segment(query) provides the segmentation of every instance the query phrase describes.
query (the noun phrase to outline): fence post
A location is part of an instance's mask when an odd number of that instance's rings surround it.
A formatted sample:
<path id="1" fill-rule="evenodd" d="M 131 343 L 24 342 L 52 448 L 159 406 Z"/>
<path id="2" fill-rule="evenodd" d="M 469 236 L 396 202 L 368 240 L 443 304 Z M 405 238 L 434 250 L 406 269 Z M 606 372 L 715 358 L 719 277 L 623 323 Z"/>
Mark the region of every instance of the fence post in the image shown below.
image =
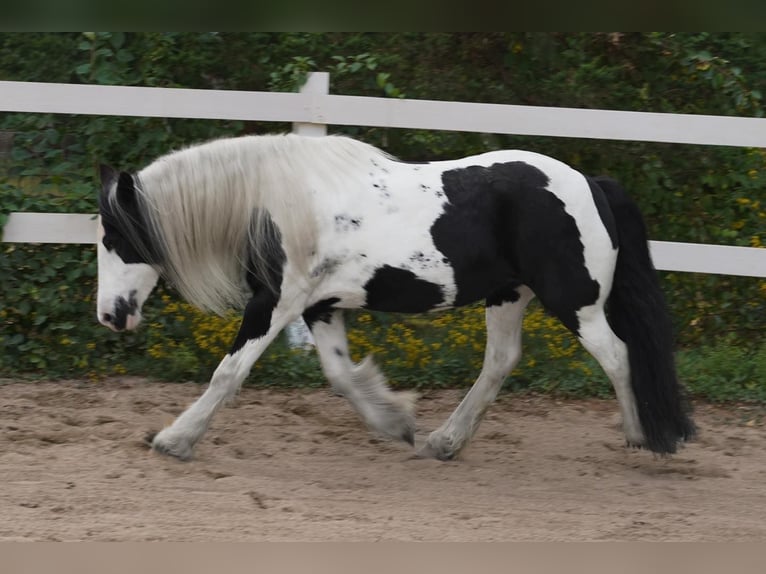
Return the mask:
<path id="1" fill-rule="evenodd" d="M 300 89 L 300 93 L 314 95 L 325 95 L 329 94 L 329 72 L 312 72 L 308 74 L 306 81 Z M 296 122 L 293 125 L 293 133 L 308 136 L 323 136 L 327 134 L 327 124 Z"/>
<path id="2" fill-rule="evenodd" d="M 286 331 L 288 341 L 288 345 L 292 348 L 302 348 L 307 349 L 315 345 L 315 343 L 308 327 L 302 319 L 298 319 L 287 326 Z M 308 74 L 307 80 L 299 91 L 304 94 L 310 94 L 325 95 L 329 93 L 329 73 L 325 72 L 313 72 Z M 306 136 L 323 136 L 327 134 L 327 126 L 323 124 L 297 122 L 293 124 L 293 133 Z"/>

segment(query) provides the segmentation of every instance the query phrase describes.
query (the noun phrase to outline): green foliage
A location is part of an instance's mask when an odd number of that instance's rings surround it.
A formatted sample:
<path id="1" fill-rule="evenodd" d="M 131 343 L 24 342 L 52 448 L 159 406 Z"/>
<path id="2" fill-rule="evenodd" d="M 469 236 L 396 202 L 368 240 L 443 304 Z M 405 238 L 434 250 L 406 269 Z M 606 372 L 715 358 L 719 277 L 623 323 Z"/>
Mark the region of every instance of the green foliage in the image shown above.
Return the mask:
<path id="1" fill-rule="evenodd" d="M 132 66 L 134 57 L 130 50 L 125 48 L 125 34 L 121 32 L 85 32 L 82 39 L 78 45 L 78 50 L 87 53 L 89 59 L 75 67 L 74 71 L 84 83 L 131 85 L 140 81 L 141 77 Z"/>
<path id="2" fill-rule="evenodd" d="M 330 71 L 332 92 L 353 95 L 705 114 L 762 117 L 766 72 L 766 35 L 737 33 L 135 33 L 0 34 L 0 79 L 219 89 L 296 91 L 311 70 Z M 69 376 L 121 372 L 199 380 L 209 378 L 236 320 L 223 327 L 190 311 L 172 312 L 175 296 L 163 290 L 146 305 L 147 327 L 135 333 L 114 335 L 94 321 L 95 257 L 93 247 L 0 244 L 0 373 Z M 373 128 L 347 126 L 330 128 L 375 144 L 404 159 L 418 161 L 453 158 L 499 148 L 525 148 L 557 157 L 590 174 L 608 173 L 623 182 L 644 211 L 652 239 L 763 247 L 766 224 L 766 153 L 757 149 Z M 288 130 L 289 126 L 269 123 L 39 114 L 0 114 L 0 129 L 15 133 L 12 154 L 0 164 L 0 227 L 12 211 L 96 212 L 97 164 L 106 163 L 135 170 L 170 149 L 218 136 Z M 679 368 L 695 393 L 717 400 L 740 397 L 763 399 L 763 348 L 757 344 L 766 329 L 766 281 L 752 278 L 662 272 L 663 283 L 675 320 L 681 350 Z M 352 315 L 349 327 L 356 353 L 375 352 L 397 385 L 467 385 L 479 370 L 483 332 L 473 309 L 446 315 L 472 337 L 462 346 L 447 326 L 416 318 L 399 317 Z M 573 341 L 536 314 L 526 334 L 524 362 L 507 384 L 512 388 L 580 395 L 603 395 L 611 392 L 601 372 Z M 288 350 L 280 341 L 254 369 L 254 379 L 279 384 L 318 384 L 322 379 L 314 356 Z M 210 326 L 223 329 L 215 339 Z"/>
<path id="3" fill-rule="evenodd" d="M 694 395 L 715 402 L 741 401 L 758 402 L 766 402 L 766 344 L 762 342 L 751 347 L 744 346 L 730 335 L 715 343 L 679 353 L 677 359 L 679 375 Z"/>
<path id="4" fill-rule="evenodd" d="M 269 88 L 271 91 L 286 92 L 297 91 L 305 82 L 309 72 L 316 70 L 316 64 L 314 60 L 307 57 L 295 56 L 288 62 L 281 67 L 270 74 Z"/>
<path id="5" fill-rule="evenodd" d="M 0 273 L 4 278 L 0 293 L 3 303 L 0 313 L 0 371 L 8 375 L 17 373 L 42 374 L 53 376 L 83 375 L 98 372 L 109 372 L 109 367 L 122 361 L 137 339 L 135 334 L 119 337 L 98 327 L 94 320 L 95 268 L 95 254 L 92 249 L 85 249 L 75 246 L 46 246 L 3 244 L 0 260 Z"/>

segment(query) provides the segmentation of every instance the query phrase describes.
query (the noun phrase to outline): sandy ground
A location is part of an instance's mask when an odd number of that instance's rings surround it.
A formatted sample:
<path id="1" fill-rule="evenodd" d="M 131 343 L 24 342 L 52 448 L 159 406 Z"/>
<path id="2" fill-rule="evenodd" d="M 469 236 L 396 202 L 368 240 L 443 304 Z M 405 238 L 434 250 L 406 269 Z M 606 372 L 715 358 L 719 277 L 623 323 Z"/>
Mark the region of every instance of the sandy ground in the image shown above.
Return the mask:
<path id="1" fill-rule="evenodd" d="M 345 401 L 326 390 L 290 392 L 245 388 L 234 405 L 219 412 L 191 462 L 183 463 L 150 452 L 142 445 L 143 434 L 168 422 L 202 391 L 199 385 L 157 383 L 133 378 L 94 383 L 75 382 L 33 383 L 3 381 L 0 388 L 0 540 L 217 541 L 357 541 L 402 540 L 455 541 L 539 540 L 558 541 L 611 540 L 766 541 L 766 456 L 763 408 L 695 406 L 701 438 L 671 458 L 659 459 L 646 452 L 625 449 L 616 425 L 614 401 L 556 401 L 546 398 L 503 395 L 490 410 L 473 444 L 454 462 L 413 459 L 410 446 L 378 439 L 365 430 Z M 419 398 L 417 444 L 450 414 L 462 391 L 432 391 Z"/>

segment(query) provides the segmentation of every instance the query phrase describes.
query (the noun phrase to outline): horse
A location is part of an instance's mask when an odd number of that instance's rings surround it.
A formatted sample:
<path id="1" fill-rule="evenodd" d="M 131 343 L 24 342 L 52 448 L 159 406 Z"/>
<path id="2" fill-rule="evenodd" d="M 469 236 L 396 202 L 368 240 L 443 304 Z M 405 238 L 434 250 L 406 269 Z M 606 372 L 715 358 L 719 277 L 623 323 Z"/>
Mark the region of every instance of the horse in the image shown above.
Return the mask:
<path id="1" fill-rule="evenodd" d="M 502 150 L 451 160 L 416 163 L 402 161 L 373 146 L 345 136 L 304 137 L 286 134 L 221 138 L 170 152 L 135 173 L 104 166 L 100 168 L 97 319 L 116 332 L 139 326 L 142 306 L 161 276 L 190 303 L 208 312 L 242 309 L 240 329 L 201 396 L 166 428 L 147 436 L 147 444 L 155 451 L 187 461 L 220 407 L 235 395 L 255 362 L 285 326 L 303 317 L 313 336 L 321 367 L 335 394 L 345 397 L 371 431 L 414 445 L 416 395 L 411 391 L 393 391 L 370 356 L 356 364 L 350 356 L 343 319 L 344 309 L 361 309 L 382 312 L 423 313 L 484 301 L 487 335 L 484 363 L 476 381 L 446 421 L 429 435 L 415 456 L 453 460 L 470 441 L 505 380 L 522 356 L 522 313 L 534 297 L 572 332 L 602 367 L 614 388 L 627 447 L 641 447 L 660 455 L 670 454 L 696 434 L 688 402 L 674 370 L 672 322 L 649 251 L 646 227 L 638 207 L 618 182 L 608 177 L 590 177 L 551 157 L 529 151 Z"/>

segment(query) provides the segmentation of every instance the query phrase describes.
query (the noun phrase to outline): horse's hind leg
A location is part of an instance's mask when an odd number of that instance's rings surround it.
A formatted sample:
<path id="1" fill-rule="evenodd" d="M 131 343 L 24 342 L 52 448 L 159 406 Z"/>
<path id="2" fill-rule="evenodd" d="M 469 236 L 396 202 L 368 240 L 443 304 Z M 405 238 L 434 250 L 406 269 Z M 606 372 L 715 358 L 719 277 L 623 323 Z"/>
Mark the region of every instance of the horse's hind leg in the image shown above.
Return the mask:
<path id="1" fill-rule="evenodd" d="M 347 398 L 369 428 L 386 436 L 413 444 L 415 424 L 414 412 L 416 394 L 409 392 L 394 392 L 389 389 L 383 376 L 369 356 L 357 365 L 351 361 L 341 310 L 334 310 L 317 315 L 309 312 L 304 316 L 311 329 L 324 373 L 336 393 Z"/>
<path id="2" fill-rule="evenodd" d="M 602 305 L 598 303 L 592 306 L 584 308 L 578 311 L 579 327 L 577 334 L 579 340 L 589 353 L 597 360 L 612 384 L 620 407 L 623 431 L 630 446 L 640 446 L 644 444 L 644 437 L 639 419 L 635 397 L 630 383 L 630 370 L 627 346 L 617 336 L 609 325 Z"/>
<path id="3" fill-rule="evenodd" d="M 533 297 L 533 293 L 526 286 L 520 286 L 513 292 L 519 297 L 514 301 L 506 301 L 499 305 L 488 305 L 486 309 L 487 340 L 483 367 L 479 377 L 457 408 L 440 428 L 431 433 L 426 443 L 418 452 L 419 456 L 448 460 L 454 458 L 468 443 L 476 431 L 487 409 L 495 399 L 506 377 L 520 360 L 522 352 L 522 321 L 524 310 Z"/>

